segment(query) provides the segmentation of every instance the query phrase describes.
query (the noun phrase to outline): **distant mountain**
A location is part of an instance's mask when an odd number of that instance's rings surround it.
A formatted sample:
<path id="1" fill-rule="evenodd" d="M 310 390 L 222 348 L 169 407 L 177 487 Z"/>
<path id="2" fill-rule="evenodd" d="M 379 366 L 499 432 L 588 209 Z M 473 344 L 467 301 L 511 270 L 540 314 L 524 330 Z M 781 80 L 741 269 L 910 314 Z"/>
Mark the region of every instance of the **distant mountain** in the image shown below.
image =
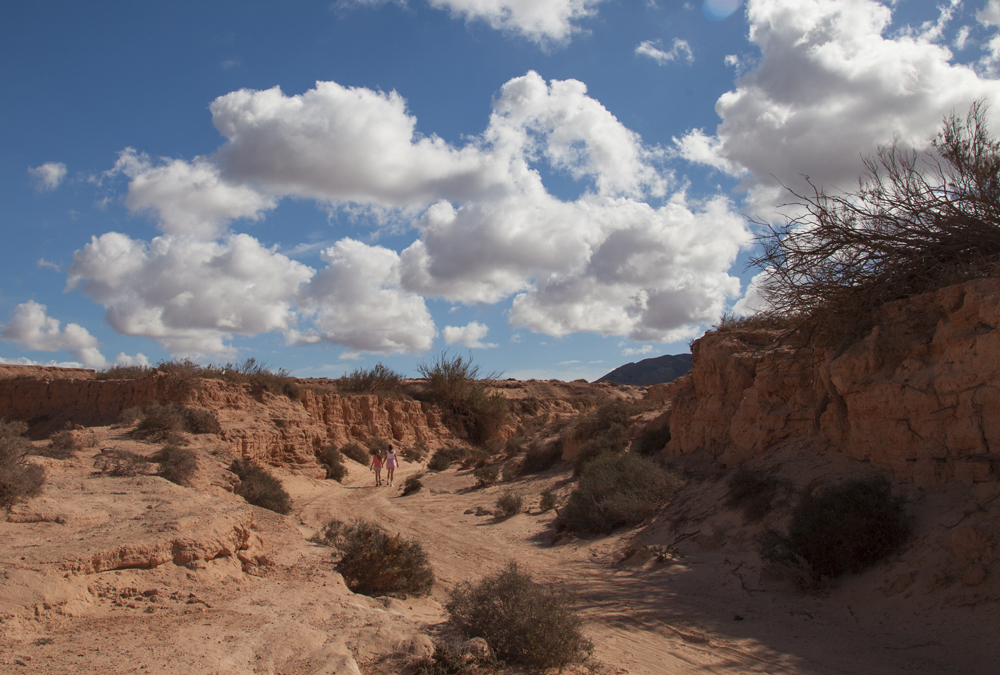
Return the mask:
<path id="1" fill-rule="evenodd" d="M 693 361 L 691 353 L 690 354 L 666 355 L 642 360 L 637 363 L 629 363 L 619 367 L 597 380 L 599 382 L 604 381 L 622 384 L 642 386 L 669 382 L 686 373 L 692 368 Z"/>

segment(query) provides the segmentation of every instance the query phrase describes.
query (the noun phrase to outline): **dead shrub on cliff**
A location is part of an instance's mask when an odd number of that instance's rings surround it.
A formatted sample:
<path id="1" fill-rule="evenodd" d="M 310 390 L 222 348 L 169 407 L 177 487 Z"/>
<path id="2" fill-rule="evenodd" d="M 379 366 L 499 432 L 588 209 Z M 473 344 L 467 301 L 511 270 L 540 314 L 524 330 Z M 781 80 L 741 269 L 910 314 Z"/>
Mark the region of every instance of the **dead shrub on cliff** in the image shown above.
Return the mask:
<path id="1" fill-rule="evenodd" d="M 795 201 L 788 205 L 800 213 L 778 224 L 760 222 L 763 232 L 757 239 L 760 251 L 751 263 L 766 273 L 758 286 L 771 314 L 789 319 L 799 337 L 837 345 L 849 344 L 871 331 L 882 305 L 974 278 L 995 276 L 1000 256 L 1000 143 L 989 135 L 985 102 L 975 102 L 964 119 L 954 114 L 946 118 L 931 151 L 918 153 L 893 144 L 877 148 L 875 156 L 864 159 L 864 172 L 855 191 L 841 195 L 827 195 L 821 187 L 813 187 L 812 194 L 794 194 Z"/>
<path id="2" fill-rule="evenodd" d="M 779 571 L 785 570 L 795 574 L 804 574 L 808 583 L 861 571 L 898 550 L 909 536 L 910 529 L 901 498 L 892 495 L 890 482 L 883 478 L 849 480 L 837 485 L 814 484 L 806 488 L 794 510 L 787 534 L 766 530 L 757 544 L 762 557 Z"/>
<path id="3" fill-rule="evenodd" d="M 157 370 L 150 366 L 138 365 L 115 365 L 96 373 L 95 379 L 100 380 L 132 380 L 153 375 Z"/>
<path id="4" fill-rule="evenodd" d="M 346 475 L 347 471 L 344 465 L 344 458 L 342 453 L 333 445 L 326 445 L 321 448 L 317 454 L 317 462 L 324 468 L 326 475 L 326 479 L 332 479 L 341 482 Z"/>
<path id="5" fill-rule="evenodd" d="M 0 418 L 0 508 L 8 508 L 16 503 L 37 495 L 41 490 L 45 480 L 44 468 L 26 461 L 27 456 L 32 452 L 33 446 L 24 435 L 27 431 L 27 424 L 22 421 L 6 421 Z"/>
<path id="6" fill-rule="evenodd" d="M 401 393 L 403 378 L 401 374 L 379 363 L 369 369 L 359 368 L 346 375 L 338 381 L 338 386 L 342 392 L 354 394 L 379 394 L 397 396 Z"/>
<path id="7" fill-rule="evenodd" d="M 474 365 L 471 356 L 466 359 L 461 356 L 451 357 L 443 351 L 433 362 L 420 364 L 417 371 L 428 381 L 425 397 L 441 406 L 446 412 L 447 422 L 463 428 L 472 444 L 483 445 L 498 437 L 509 416 L 507 399 L 501 392 L 488 392 L 488 387 L 499 379 L 500 373 L 481 375 L 479 365 Z"/>

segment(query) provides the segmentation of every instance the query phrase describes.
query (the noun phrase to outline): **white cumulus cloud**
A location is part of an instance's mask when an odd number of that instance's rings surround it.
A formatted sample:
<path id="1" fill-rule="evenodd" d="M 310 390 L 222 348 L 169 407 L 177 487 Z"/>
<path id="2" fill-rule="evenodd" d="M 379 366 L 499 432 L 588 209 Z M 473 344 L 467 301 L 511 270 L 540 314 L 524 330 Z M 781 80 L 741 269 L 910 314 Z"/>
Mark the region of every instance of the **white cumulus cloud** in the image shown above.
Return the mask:
<path id="1" fill-rule="evenodd" d="M 43 191 L 52 191 L 59 187 L 67 173 L 67 168 L 64 163 L 54 162 L 48 162 L 39 166 L 28 169 L 29 174 L 35 179 L 36 189 Z"/>
<path id="2" fill-rule="evenodd" d="M 658 41 L 647 40 L 640 43 L 635 50 L 635 55 L 644 56 L 652 59 L 661 65 L 673 62 L 679 58 L 683 58 L 688 64 L 694 63 L 694 55 L 689 43 L 684 40 L 675 38 L 669 51 L 662 50 L 658 45 Z"/>
<path id="3" fill-rule="evenodd" d="M 464 326 L 446 326 L 443 330 L 443 336 L 447 345 L 460 344 L 471 349 L 478 348 L 476 349 L 494 348 L 498 346 L 496 343 L 484 343 L 483 340 L 488 333 L 489 328 L 484 324 L 474 321 Z"/>
<path id="4" fill-rule="evenodd" d="M 61 322 L 47 315 L 47 307 L 32 300 L 18 305 L 11 320 L 0 330 L 0 339 L 14 342 L 26 350 L 52 352 L 65 350 L 71 353 L 87 368 L 101 368 L 107 366 L 107 361 L 98 348 L 98 341 L 87 329 L 75 323 L 68 323 L 65 327 L 61 327 Z"/>

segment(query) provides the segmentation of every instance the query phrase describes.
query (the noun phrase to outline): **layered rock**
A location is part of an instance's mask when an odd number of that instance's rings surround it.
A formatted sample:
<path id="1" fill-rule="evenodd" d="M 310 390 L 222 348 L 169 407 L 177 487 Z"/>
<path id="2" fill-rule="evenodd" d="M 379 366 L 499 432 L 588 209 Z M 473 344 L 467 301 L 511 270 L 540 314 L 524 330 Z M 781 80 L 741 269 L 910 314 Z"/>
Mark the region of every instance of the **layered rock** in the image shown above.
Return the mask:
<path id="1" fill-rule="evenodd" d="M 764 331 L 730 331 L 708 334 L 693 344 L 694 370 L 671 385 L 670 453 L 687 453 L 706 448 L 724 465 L 732 465 L 767 452 L 768 448 L 787 440 L 808 440 L 817 447 L 827 447 L 875 465 L 922 486 L 956 481 L 967 484 L 998 481 L 1000 474 L 1000 306 L 1000 280 L 984 278 L 887 305 L 874 331 L 842 353 L 817 348 L 801 349 L 774 343 L 775 334 Z M 664 393 L 654 389 L 649 396 L 664 398 Z"/>

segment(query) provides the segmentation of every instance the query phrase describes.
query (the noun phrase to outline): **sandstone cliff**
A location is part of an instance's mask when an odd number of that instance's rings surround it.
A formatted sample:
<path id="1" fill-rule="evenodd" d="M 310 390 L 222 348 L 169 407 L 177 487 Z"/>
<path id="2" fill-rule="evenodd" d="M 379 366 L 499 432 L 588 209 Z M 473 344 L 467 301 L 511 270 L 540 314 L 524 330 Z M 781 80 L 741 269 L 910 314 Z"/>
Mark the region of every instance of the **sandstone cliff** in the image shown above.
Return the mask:
<path id="1" fill-rule="evenodd" d="M 693 344 L 693 371 L 671 384 L 650 388 L 649 399 L 672 400 L 672 408 L 659 423 L 670 423 L 671 439 L 667 451 L 680 455 L 707 448 L 722 466 L 730 466 L 765 453 L 782 441 L 807 440 L 816 450 L 831 449 L 870 463 L 920 487 L 953 482 L 970 484 L 1000 480 L 1000 304 L 1000 279 L 984 279 L 957 285 L 885 306 L 877 326 L 868 336 L 842 353 L 821 349 L 797 349 L 774 342 L 775 333 L 737 330 L 707 334 Z"/>

